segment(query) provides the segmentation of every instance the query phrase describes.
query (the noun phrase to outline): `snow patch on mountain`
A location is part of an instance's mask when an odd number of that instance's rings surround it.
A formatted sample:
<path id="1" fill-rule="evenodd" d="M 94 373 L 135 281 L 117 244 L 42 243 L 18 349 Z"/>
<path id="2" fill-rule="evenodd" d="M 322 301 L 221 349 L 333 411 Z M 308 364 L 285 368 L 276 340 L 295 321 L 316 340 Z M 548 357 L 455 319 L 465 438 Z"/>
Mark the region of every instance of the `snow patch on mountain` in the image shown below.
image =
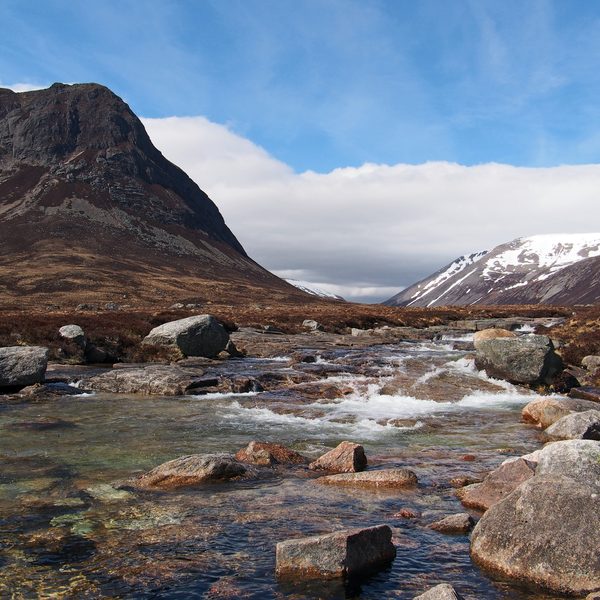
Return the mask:
<path id="1" fill-rule="evenodd" d="M 325 298 L 346 301 L 340 296 L 324 290 L 311 282 L 304 281 L 292 279 L 286 279 L 287 282 L 301 290 L 309 294 L 320 297 Z"/>

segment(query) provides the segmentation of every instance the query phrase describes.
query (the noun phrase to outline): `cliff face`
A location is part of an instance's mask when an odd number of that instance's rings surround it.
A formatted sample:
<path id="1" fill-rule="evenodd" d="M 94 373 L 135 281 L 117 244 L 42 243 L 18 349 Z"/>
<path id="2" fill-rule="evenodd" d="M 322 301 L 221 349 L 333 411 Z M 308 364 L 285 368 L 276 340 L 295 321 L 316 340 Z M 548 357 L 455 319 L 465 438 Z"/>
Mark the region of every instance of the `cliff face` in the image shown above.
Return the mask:
<path id="1" fill-rule="evenodd" d="M 565 305 L 597 303 L 600 299 L 600 234 L 570 234 L 540 235 L 527 238 L 520 238 L 486 251 L 462 257 L 433 274 L 404 290 L 384 303 L 391 306 L 412 306 L 416 307 L 454 305 L 471 305 L 544 304 Z"/>
<path id="2" fill-rule="evenodd" d="M 107 88 L 96 84 L 67 85 L 55 84 L 46 90 L 18 93 L 0 88 L 0 292 L 3 297 L 50 300 L 52 295 L 68 295 L 110 301 L 117 295 L 148 302 L 166 296 L 220 296 L 234 289 L 252 295 L 266 290 L 295 295 L 295 290 L 250 260 L 211 199 L 180 169 L 165 159 L 152 143 L 143 126 L 129 106 Z"/>

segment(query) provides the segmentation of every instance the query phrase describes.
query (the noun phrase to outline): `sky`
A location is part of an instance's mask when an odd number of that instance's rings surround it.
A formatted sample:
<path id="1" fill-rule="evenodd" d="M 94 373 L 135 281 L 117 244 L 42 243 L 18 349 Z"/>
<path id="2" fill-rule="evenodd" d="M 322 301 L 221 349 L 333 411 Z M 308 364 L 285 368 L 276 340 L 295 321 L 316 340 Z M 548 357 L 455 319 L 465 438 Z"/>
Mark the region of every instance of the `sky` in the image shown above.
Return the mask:
<path id="1" fill-rule="evenodd" d="M 210 195 L 249 254 L 276 274 L 312 282 L 354 301 L 381 301 L 460 256 L 527 235 L 598 230 L 600 164 L 600 2 L 589 0 L 452 0 L 105 0 L 93 3 L 52 0 L 0 0 L 0 86 L 23 90 L 45 87 L 55 82 L 101 82 L 123 98 L 142 119 L 159 150 L 181 167 Z"/>

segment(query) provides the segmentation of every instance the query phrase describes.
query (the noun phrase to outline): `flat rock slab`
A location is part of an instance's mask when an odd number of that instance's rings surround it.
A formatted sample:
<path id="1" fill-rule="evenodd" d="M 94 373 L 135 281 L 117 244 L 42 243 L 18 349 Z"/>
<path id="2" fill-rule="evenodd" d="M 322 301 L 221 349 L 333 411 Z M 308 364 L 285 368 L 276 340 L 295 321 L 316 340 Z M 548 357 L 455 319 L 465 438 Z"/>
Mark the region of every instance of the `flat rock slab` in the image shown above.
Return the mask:
<path id="1" fill-rule="evenodd" d="M 589 411 L 574 413 L 564 416 L 544 431 L 547 436 L 551 438 L 566 440 L 569 439 L 581 439 L 600 440 L 600 410 L 589 410 Z"/>
<path id="2" fill-rule="evenodd" d="M 415 597 L 413 600 L 462 600 L 462 598 L 450 584 L 440 584 Z"/>
<path id="3" fill-rule="evenodd" d="M 475 523 L 474 519 L 467 513 L 457 513 L 459 514 L 450 515 L 442 519 L 428 525 L 429 528 L 438 532 L 448 534 L 466 534 L 474 527 Z"/>
<path id="4" fill-rule="evenodd" d="M 589 486 L 567 477 L 542 475 L 537 475 L 524 483 L 506 498 L 489 509 L 475 527 L 471 537 L 471 556 L 477 564 L 502 576 L 541 587 L 559 594 L 582 596 L 589 592 L 600 589 L 600 495 Z"/>
<path id="5" fill-rule="evenodd" d="M 482 511 L 486 511 L 492 506 L 507 496 L 525 481 L 534 476 L 535 470 L 529 462 L 523 459 L 519 459 L 505 463 L 493 471 L 479 484 L 473 484 L 457 490 L 457 494 L 464 506 Z"/>
<path id="6" fill-rule="evenodd" d="M 347 441 L 343 441 L 335 448 L 320 457 L 309 465 L 310 470 L 324 470 L 336 473 L 349 473 L 363 471 L 367 466 L 367 460 L 363 446 Z"/>
<path id="7" fill-rule="evenodd" d="M 345 473 L 321 477 L 315 481 L 325 484 L 343 486 L 362 488 L 400 488 L 417 485 L 418 479 L 415 473 L 408 469 L 397 468 L 399 469 L 387 469 L 375 471 L 369 471 L 357 473 Z"/>
<path id="8" fill-rule="evenodd" d="M 115 369 L 92 377 L 84 381 L 84 387 L 89 390 L 113 393 L 142 394 L 149 395 L 183 395 L 198 389 L 206 383 L 200 377 L 196 377 L 177 367 L 165 365 L 163 366 L 154 366 L 143 368 Z"/>
<path id="9" fill-rule="evenodd" d="M 387 524 L 363 529 L 356 529 L 336 532 L 329 534 L 305 538 L 288 540 L 278 543 L 276 549 L 276 572 L 278 577 L 306 579 L 324 579 L 346 577 L 358 574 L 374 572 L 388 565 L 396 557 L 396 550 L 391 540 L 393 532 Z"/>
<path id="10" fill-rule="evenodd" d="M 34 346 L 18 346 L 14 347 L 6 347 L 0 348 L 0 388 L 5 387 L 21 387 L 43 382 L 44 380 L 48 359 L 48 349 L 44 347 Z"/>
<path id="11" fill-rule="evenodd" d="M 588 386 L 589 387 L 577 387 L 571 388 L 568 395 L 572 398 L 582 399 L 598 403 L 600 406 L 600 388 Z"/>
<path id="12" fill-rule="evenodd" d="M 211 454 L 201 455 L 197 454 L 180 457 L 162 464 L 148 472 L 119 486 L 120 487 L 128 487 L 152 489 L 173 489 L 192 486 L 210 482 L 221 482 L 244 477 L 253 474 L 252 470 L 236 460 L 233 456 L 226 454 Z"/>

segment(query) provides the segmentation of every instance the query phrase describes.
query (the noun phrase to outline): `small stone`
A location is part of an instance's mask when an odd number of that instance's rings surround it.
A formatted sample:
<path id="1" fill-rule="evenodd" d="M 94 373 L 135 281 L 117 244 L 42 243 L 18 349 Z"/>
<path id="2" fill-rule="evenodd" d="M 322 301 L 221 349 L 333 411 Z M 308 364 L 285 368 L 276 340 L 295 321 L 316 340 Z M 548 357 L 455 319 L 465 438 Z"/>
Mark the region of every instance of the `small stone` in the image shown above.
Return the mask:
<path id="1" fill-rule="evenodd" d="M 347 577 L 357 574 L 374 572 L 388 565 L 396 557 L 396 550 L 391 541 L 392 531 L 387 524 L 373 527 L 335 532 L 330 534 L 283 541 L 278 543 L 276 549 L 276 572 L 278 577 L 305 579 L 323 579 Z"/>
<path id="2" fill-rule="evenodd" d="M 81 348 L 85 348 L 86 342 L 85 334 L 83 330 L 79 325 L 73 324 L 62 326 L 59 330 L 59 335 L 63 338 L 74 343 Z"/>
<path id="3" fill-rule="evenodd" d="M 450 534 L 466 534 L 472 529 L 475 524 L 474 519 L 467 513 L 460 513 L 458 514 L 450 515 L 440 520 L 430 524 L 428 527 L 433 530 L 443 533 Z"/>
<path id="4" fill-rule="evenodd" d="M 399 468 L 397 469 L 388 469 L 355 473 L 345 473 L 321 477 L 315 481 L 325 484 L 363 488 L 400 488 L 417 485 L 418 481 L 416 474 L 412 470 Z"/>
<path id="5" fill-rule="evenodd" d="M 324 470 L 339 473 L 348 473 L 362 471 L 367 467 L 367 460 L 363 446 L 348 441 L 344 441 L 335 448 L 308 465 L 311 470 Z"/>
<path id="6" fill-rule="evenodd" d="M 582 366 L 589 371 L 594 371 L 600 367 L 600 356 L 596 355 L 589 355 L 584 357 L 581 361 Z"/>
<path id="7" fill-rule="evenodd" d="M 465 486 L 477 483 L 481 483 L 482 479 L 481 478 L 465 475 L 452 478 L 449 482 L 452 487 L 459 488 L 465 487 Z"/>
<path id="8" fill-rule="evenodd" d="M 404 508 L 391 516 L 398 518 L 409 519 L 413 519 L 420 518 L 421 514 L 417 511 L 408 508 Z"/>
<path id="9" fill-rule="evenodd" d="M 440 584 L 415 597 L 413 600 L 462 600 L 462 598 L 450 584 Z"/>
<path id="10" fill-rule="evenodd" d="M 323 329 L 322 325 L 317 322 L 317 321 L 311 319 L 307 319 L 303 321 L 302 326 L 307 329 L 311 331 L 322 331 Z"/>
<path id="11" fill-rule="evenodd" d="M 259 465 L 290 464 L 301 465 L 309 463 L 307 458 L 296 452 L 282 445 L 257 441 L 251 441 L 246 448 L 242 449 L 236 453 L 235 458 L 241 462 Z"/>

